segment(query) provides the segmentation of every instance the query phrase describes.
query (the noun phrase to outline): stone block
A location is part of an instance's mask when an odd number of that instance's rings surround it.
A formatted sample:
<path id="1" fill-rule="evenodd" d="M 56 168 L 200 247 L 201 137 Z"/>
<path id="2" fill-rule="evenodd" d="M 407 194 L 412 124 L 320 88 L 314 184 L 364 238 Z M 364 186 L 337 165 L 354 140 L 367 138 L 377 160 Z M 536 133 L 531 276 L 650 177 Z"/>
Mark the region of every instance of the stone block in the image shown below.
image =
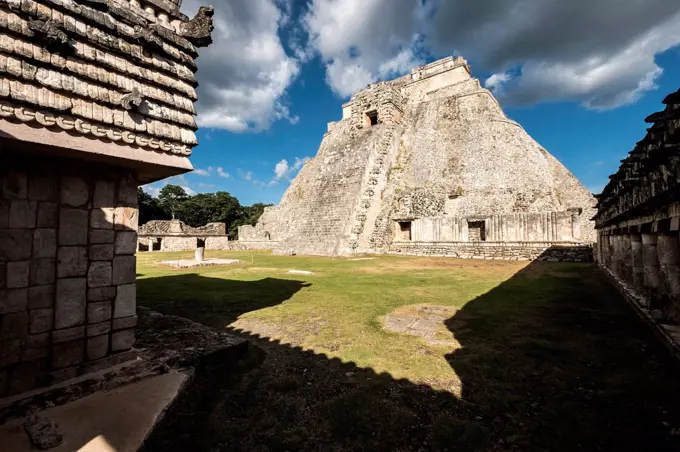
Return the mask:
<path id="1" fill-rule="evenodd" d="M 55 228 L 58 226 L 59 214 L 59 208 L 57 203 L 45 202 L 39 202 L 37 210 L 37 224 L 36 224 L 38 228 Z"/>
<path id="2" fill-rule="evenodd" d="M 61 279 L 57 281 L 56 294 L 56 303 L 55 328 L 62 329 L 83 324 L 86 316 L 86 278 L 80 278 L 78 279 Z"/>
<path id="3" fill-rule="evenodd" d="M 138 320 L 138 316 L 133 316 L 131 317 L 121 318 L 117 318 L 113 320 L 112 327 L 114 331 L 126 329 L 130 329 L 136 327 Z"/>
<path id="4" fill-rule="evenodd" d="M 92 302 L 113 300 L 116 295 L 116 287 L 102 287 L 100 288 L 94 288 L 88 290 L 88 302 Z"/>
<path id="5" fill-rule="evenodd" d="M 49 357 L 50 349 L 49 345 L 37 348 L 27 348 L 22 351 L 21 361 L 26 362 L 30 361 L 34 361 L 42 359 Z"/>
<path id="6" fill-rule="evenodd" d="M 51 333 L 40 333 L 42 334 L 29 335 L 26 340 L 26 348 L 38 348 L 45 347 L 51 345 Z"/>
<path id="7" fill-rule="evenodd" d="M 13 339 L 15 340 L 4 341 L 0 341 L 0 368 L 8 366 L 16 363 L 21 360 L 21 356 L 23 341 L 19 339 Z"/>
<path id="8" fill-rule="evenodd" d="M 62 247 L 64 246 L 58 248 L 57 269 L 57 278 L 63 278 L 83 276 L 87 275 L 88 265 L 87 247 L 82 246 L 78 247 Z"/>
<path id="9" fill-rule="evenodd" d="M 136 284 L 131 284 L 127 285 L 122 285 L 117 287 L 117 295 L 115 301 L 113 316 L 116 319 L 134 316 L 136 315 Z"/>
<path id="10" fill-rule="evenodd" d="M 10 202 L 9 221 L 9 228 L 21 229 L 26 228 L 32 229 L 36 227 L 37 211 L 37 204 L 35 201 L 19 200 L 15 200 Z"/>
<path id="11" fill-rule="evenodd" d="M 138 357 L 136 350 L 129 350 L 123 352 L 117 353 L 112 356 L 114 364 L 115 365 L 123 364 L 129 362 L 136 360 Z"/>
<path id="12" fill-rule="evenodd" d="M 680 244 L 677 235 L 668 235 L 662 234 L 657 237 L 657 250 L 659 262 L 661 265 L 668 266 L 676 266 L 680 265 Z"/>
<path id="13" fill-rule="evenodd" d="M 28 308 L 33 309 L 50 308 L 54 306 L 54 301 L 55 289 L 54 285 L 47 285 L 45 286 L 38 286 L 29 288 L 28 293 Z"/>
<path id="14" fill-rule="evenodd" d="M 58 184 L 56 179 L 54 176 L 46 175 L 33 175 L 29 178 L 28 185 L 28 199 L 35 201 L 56 201 L 58 193 Z"/>
<path id="15" fill-rule="evenodd" d="M 109 346 L 109 334 L 99 336 L 87 338 L 87 348 L 86 348 L 88 360 L 93 361 L 104 357 L 108 354 Z"/>
<path id="16" fill-rule="evenodd" d="M 114 244 L 114 231 L 112 230 L 94 229 L 90 231 L 89 235 L 90 237 L 90 244 Z"/>
<path id="17" fill-rule="evenodd" d="M 56 330 L 52 332 L 52 342 L 56 344 L 56 343 L 60 343 L 72 341 L 79 339 L 85 338 L 85 326 L 76 326 L 78 327 L 67 328 L 69 329 Z"/>
<path id="18" fill-rule="evenodd" d="M 70 367 L 54 371 L 50 373 L 50 384 L 54 385 L 65 382 L 72 379 L 76 378 L 78 375 L 78 368 L 75 366 Z"/>
<path id="19" fill-rule="evenodd" d="M 98 372 L 113 366 L 114 364 L 114 359 L 112 355 L 107 357 L 103 358 L 93 361 L 87 362 L 82 365 L 83 370 L 84 374 Z"/>
<path id="20" fill-rule="evenodd" d="M 0 262 L 0 290 L 2 290 L 6 288 L 7 279 L 7 266 L 5 262 Z"/>
<path id="21" fill-rule="evenodd" d="M 115 213 L 115 208 L 111 207 L 93 208 L 91 215 L 90 226 L 94 229 L 114 229 Z"/>
<path id="22" fill-rule="evenodd" d="M 0 341 L 4 341 L 19 340 L 23 341 L 28 337 L 29 316 L 27 311 L 17 313 L 7 314 L 3 316 L 0 325 Z"/>
<path id="23" fill-rule="evenodd" d="M 136 260 L 135 256 L 116 256 L 113 261 L 113 285 L 119 286 L 118 285 L 134 283 L 136 279 Z"/>
<path id="24" fill-rule="evenodd" d="M 98 244 L 94 245 L 90 245 L 89 254 L 90 260 L 95 261 L 109 261 L 113 260 L 114 254 L 114 245 L 110 244 Z"/>
<path id="25" fill-rule="evenodd" d="M 9 224 L 10 201 L 0 200 L 0 229 L 4 229 L 8 228 Z"/>
<path id="26" fill-rule="evenodd" d="M 114 182 L 100 180 L 95 182 L 94 193 L 93 206 L 94 208 L 105 207 L 112 207 L 116 205 L 116 201 L 115 197 L 116 191 L 116 187 Z"/>
<path id="27" fill-rule="evenodd" d="M 57 249 L 57 234 L 56 229 L 50 229 L 43 228 L 39 229 L 36 229 L 33 234 L 33 258 L 52 258 L 56 257 Z"/>
<path id="28" fill-rule="evenodd" d="M 26 310 L 28 303 L 28 289 L 23 288 L 21 289 L 13 289 L 0 291 L 0 314 L 8 314 L 21 312 Z"/>
<path id="29" fill-rule="evenodd" d="M 54 321 L 54 309 L 49 308 L 47 309 L 38 309 L 29 311 L 29 333 L 32 335 L 49 332 L 53 329 Z"/>
<path id="30" fill-rule="evenodd" d="M 3 198 L 8 199 L 26 199 L 28 195 L 28 187 L 26 174 L 14 172 L 7 175 L 2 179 L 3 183 L 3 191 L 2 189 Z"/>
<path id="31" fill-rule="evenodd" d="M 82 178 L 73 176 L 64 176 L 61 181 L 61 203 L 70 206 L 78 207 L 86 205 L 89 199 L 89 189 L 87 183 Z"/>
<path id="32" fill-rule="evenodd" d="M 111 335 L 111 350 L 114 352 L 127 350 L 133 347 L 135 343 L 135 337 L 134 330 L 130 329 L 131 330 L 126 330 L 115 332 Z"/>
<path id="33" fill-rule="evenodd" d="M 112 315 L 112 305 L 111 301 L 104 301 L 102 302 L 88 303 L 87 310 L 87 318 L 88 324 L 94 324 L 110 320 Z"/>
<path id="34" fill-rule="evenodd" d="M 92 262 L 88 271 L 88 287 L 94 288 L 110 286 L 112 283 L 112 263 L 103 261 L 101 262 Z"/>
<path id="35" fill-rule="evenodd" d="M 88 211 L 84 210 L 68 208 L 60 208 L 59 233 L 59 246 L 87 245 L 88 237 Z"/>
<path id="36" fill-rule="evenodd" d="M 115 230 L 132 231 L 137 231 L 138 227 L 138 209 L 134 207 L 117 207 L 115 210 Z"/>
<path id="37" fill-rule="evenodd" d="M 28 229 L 0 229 L 0 261 L 13 261 L 30 259 L 31 255 L 32 239 L 33 230 Z"/>
<path id="38" fill-rule="evenodd" d="M 54 284 L 56 277 L 56 268 L 57 266 L 56 259 L 52 258 L 46 258 L 44 259 L 36 259 L 31 261 L 31 273 L 30 280 L 31 286 L 41 286 Z"/>
<path id="39" fill-rule="evenodd" d="M 10 289 L 14 289 L 28 287 L 29 283 L 30 267 L 30 261 L 20 261 L 16 262 L 8 262 L 6 266 L 7 275 L 6 278 L 6 286 Z"/>
<path id="40" fill-rule="evenodd" d="M 110 321 L 106 321 L 98 324 L 88 325 L 87 330 L 87 336 L 90 337 L 99 336 L 105 334 L 109 334 L 112 330 Z"/>
<path id="41" fill-rule="evenodd" d="M 117 231 L 115 239 L 115 255 L 132 255 L 136 253 L 137 241 L 137 233 L 130 231 Z"/>
<path id="42" fill-rule="evenodd" d="M 6 397 L 8 395 L 9 387 L 9 371 L 7 370 L 0 370 L 0 398 Z"/>
<path id="43" fill-rule="evenodd" d="M 52 367 L 55 369 L 60 369 L 76 365 L 82 363 L 84 358 L 84 346 L 85 342 L 83 339 L 74 341 L 54 344 L 52 348 Z"/>
<path id="44" fill-rule="evenodd" d="M 38 366 L 36 362 L 26 362 L 15 367 L 10 373 L 10 384 L 9 393 L 10 395 L 23 393 L 31 390 L 36 387 L 36 380 L 38 373 Z"/>
<path id="45" fill-rule="evenodd" d="M 126 175 L 121 178 L 119 182 L 118 200 L 119 204 L 127 206 L 136 207 L 138 202 L 137 196 L 137 192 L 138 182 L 134 178 L 129 175 Z"/>

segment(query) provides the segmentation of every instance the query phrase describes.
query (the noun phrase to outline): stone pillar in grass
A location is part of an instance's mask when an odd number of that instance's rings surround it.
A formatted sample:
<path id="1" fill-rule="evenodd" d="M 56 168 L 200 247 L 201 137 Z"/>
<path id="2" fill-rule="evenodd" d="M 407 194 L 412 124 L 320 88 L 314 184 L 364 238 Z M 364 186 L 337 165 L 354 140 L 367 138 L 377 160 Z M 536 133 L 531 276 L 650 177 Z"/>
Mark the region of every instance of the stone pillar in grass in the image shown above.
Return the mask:
<path id="1" fill-rule="evenodd" d="M 195 251 L 195 261 L 198 262 L 203 262 L 204 260 L 204 256 L 205 248 L 203 247 L 197 247 Z"/>

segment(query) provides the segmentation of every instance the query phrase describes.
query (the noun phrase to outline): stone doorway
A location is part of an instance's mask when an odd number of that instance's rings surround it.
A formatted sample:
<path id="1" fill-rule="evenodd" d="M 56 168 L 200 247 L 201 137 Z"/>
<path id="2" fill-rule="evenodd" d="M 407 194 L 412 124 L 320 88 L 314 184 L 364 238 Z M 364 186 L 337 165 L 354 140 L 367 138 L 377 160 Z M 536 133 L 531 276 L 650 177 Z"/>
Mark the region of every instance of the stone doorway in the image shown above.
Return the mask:
<path id="1" fill-rule="evenodd" d="M 379 123 L 379 119 L 377 110 L 374 110 L 366 112 L 366 125 L 367 127 L 371 127 L 376 125 Z"/>
<path id="2" fill-rule="evenodd" d="M 485 221 L 468 221 L 468 241 L 472 242 L 486 241 L 485 226 Z"/>
<path id="3" fill-rule="evenodd" d="M 412 241 L 412 222 L 408 221 L 402 221 L 397 223 L 396 238 L 395 236 L 396 241 Z"/>
<path id="4" fill-rule="evenodd" d="M 152 247 L 151 251 L 161 251 L 162 249 L 162 238 L 161 238 L 154 240 L 152 243 Z"/>

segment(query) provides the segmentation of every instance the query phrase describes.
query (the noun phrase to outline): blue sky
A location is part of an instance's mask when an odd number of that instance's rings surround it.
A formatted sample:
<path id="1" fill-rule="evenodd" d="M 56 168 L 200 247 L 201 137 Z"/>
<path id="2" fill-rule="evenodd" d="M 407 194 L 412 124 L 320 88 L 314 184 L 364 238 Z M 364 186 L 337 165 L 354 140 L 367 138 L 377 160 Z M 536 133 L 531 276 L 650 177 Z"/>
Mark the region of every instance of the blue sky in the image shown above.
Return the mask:
<path id="1" fill-rule="evenodd" d="M 349 95 L 372 81 L 391 78 L 409 71 L 412 66 L 450 55 L 462 55 L 472 64 L 473 74 L 496 93 L 507 114 L 519 123 L 593 192 L 601 190 L 622 159 L 645 134 L 645 116 L 662 108 L 661 99 L 680 87 L 680 32 L 667 33 L 676 25 L 680 31 L 680 14 L 670 14 L 662 8 L 672 2 L 648 0 L 649 18 L 641 18 L 638 10 L 620 12 L 619 26 L 595 33 L 588 27 L 594 12 L 584 0 L 582 9 L 548 11 L 539 0 L 522 0 L 524 17 L 534 11 L 536 20 L 512 22 L 512 12 L 498 12 L 499 18 L 466 5 L 440 4 L 440 0 L 232 0 L 229 5 L 217 6 L 215 43 L 199 57 L 199 144 L 190 160 L 199 171 L 157 183 L 146 189 L 153 193 L 168 182 L 184 186 L 195 192 L 227 191 L 248 205 L 256 202 L 277 203 L 306 158 L 315 156 L 327 123 L 341 118 L 341 107 Z M 444 25 L 446 13 L 478 24 L 474 29 L 454 34 Z M 475 38 L 476 29 L 507 27 L 498 32 L 502 38 Z M 620 31 L 633 17 L 646 25 Z M 561 30 L 550 21 L 556 15 L 566 28 Z M 196 8 L 197 0 L 185 0 L 185 8 Z M 482 4 L 500 0 L 480 0 Z"/>

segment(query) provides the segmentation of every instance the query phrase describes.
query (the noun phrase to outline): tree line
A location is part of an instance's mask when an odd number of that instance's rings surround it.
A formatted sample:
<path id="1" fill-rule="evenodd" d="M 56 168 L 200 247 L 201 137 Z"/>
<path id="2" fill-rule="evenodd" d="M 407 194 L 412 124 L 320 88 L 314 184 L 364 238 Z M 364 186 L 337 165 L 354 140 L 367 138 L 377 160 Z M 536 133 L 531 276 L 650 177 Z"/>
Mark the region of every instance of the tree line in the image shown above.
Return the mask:
<path id="1" fill-rule="evenodd" d="M 165 220 L 178 219 L 193 227 L 199 227 L 214 222 L 226 223 L 230 237 L 236 239 L 239 225 L 255 225 L 267 206 L 271 206 L 271 204 L 256 203 L 251 206 L 242 206 L 237 198 L 226 192 L 207 193 L 190 196 L 182 187 L 175 185 L 166 185 L 155 198 L 138 187 L 139 221 L 141 225 L 153 220 Z"/>

